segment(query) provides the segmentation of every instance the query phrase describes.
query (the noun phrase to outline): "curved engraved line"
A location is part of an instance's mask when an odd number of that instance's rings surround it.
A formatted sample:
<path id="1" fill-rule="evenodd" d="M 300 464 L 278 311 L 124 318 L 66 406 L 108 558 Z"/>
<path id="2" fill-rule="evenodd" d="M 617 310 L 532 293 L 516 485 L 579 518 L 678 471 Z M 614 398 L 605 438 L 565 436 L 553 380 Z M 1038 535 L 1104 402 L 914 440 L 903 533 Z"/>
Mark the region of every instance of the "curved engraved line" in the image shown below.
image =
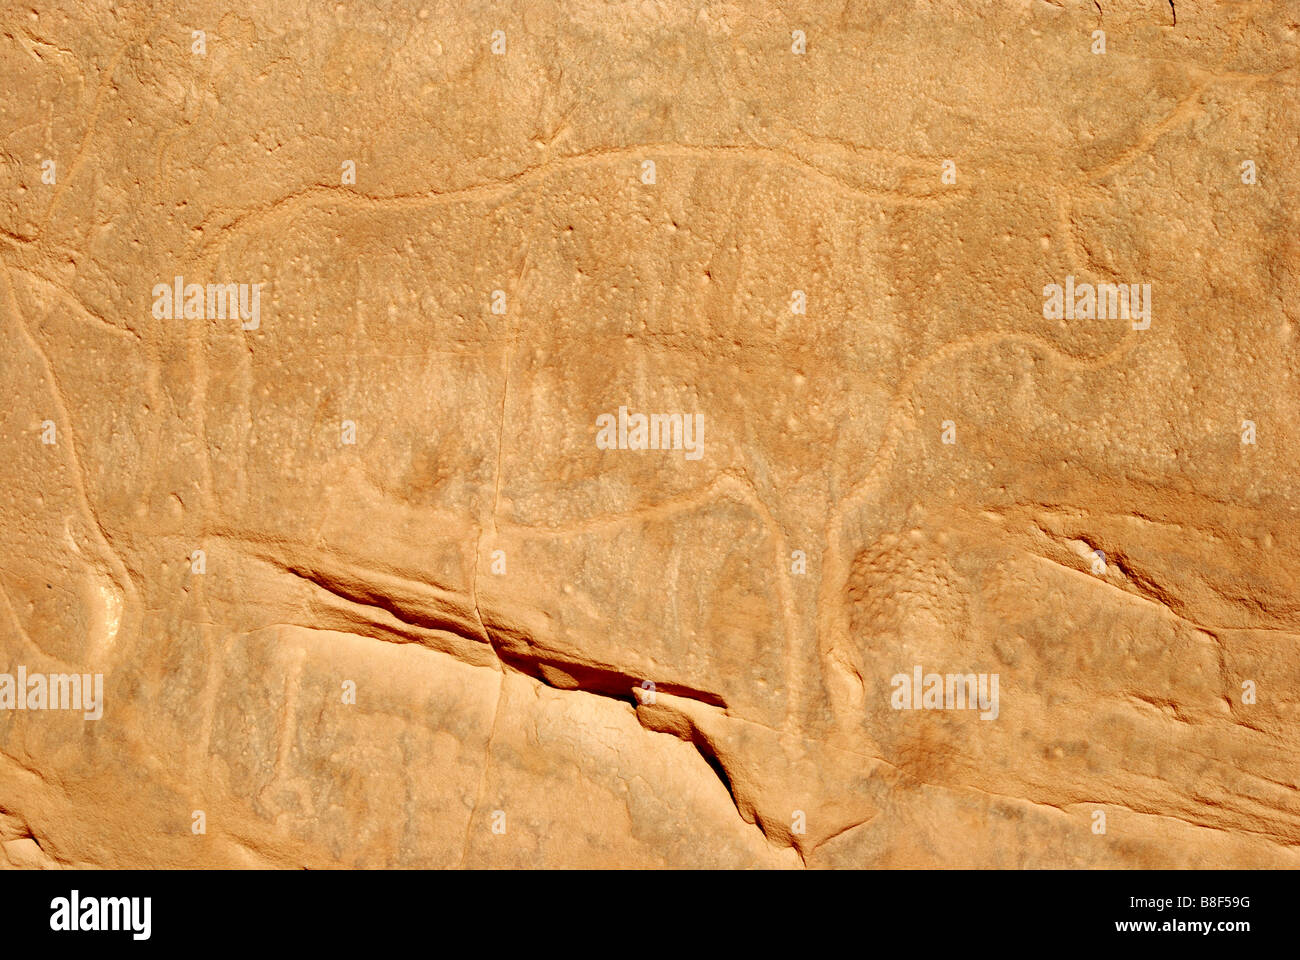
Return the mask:
<path id="1" fill-rule="evenodd" d="M 865 187 L 825 171 L 785 149 L 743 145 L 718 145 L 699 147 L 660 143 L 598 149 L 553 159 L 528 167 L 509 177 L 495 178 L 465 187 L 446 190 L 434 188 L 418 193 L 375 197 L 338 186 L 318 184 L 300 190 L 238 215 L 230 222 L 219 228 L 215 238 L 197 249 L 195 261 L 207 260 L 234 236 L 277 214 L 328 200 L 337 204 L 376 209 L 415 209 L 441 201 L 488 199 L 549 177 L 558 172 L 585 167 L 611 159 L 677 157 L 706 157 L 721 154 L 793 167 L 844 192 L 855 194 L 873 202 L 901 205 L 939 205 L 967 196 L 968 190 L 949 189 L 931 194 L 917 194 Z"/>

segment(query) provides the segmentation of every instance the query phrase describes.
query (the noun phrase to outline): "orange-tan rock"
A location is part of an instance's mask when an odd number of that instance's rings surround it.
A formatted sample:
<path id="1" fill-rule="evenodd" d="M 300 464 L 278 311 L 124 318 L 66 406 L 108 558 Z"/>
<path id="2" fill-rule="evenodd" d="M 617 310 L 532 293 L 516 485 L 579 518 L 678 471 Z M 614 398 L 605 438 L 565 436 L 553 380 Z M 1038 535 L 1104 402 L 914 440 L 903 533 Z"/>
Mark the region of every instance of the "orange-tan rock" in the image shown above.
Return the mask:
<path id="1" fill-rule="evenodd" d="M 1103 867 L 1300 866 L 1300 618 L 1297 147 L 1300 11 L 1295 4 L 1069 0 L 816 4 L 543 1 L 481 9 L 253 1 L 235 12 L 197 0 L 178 6 L 43 4 L 0 12 L 0 383 L 0 863 L 18 867 L 212 866 Z"/>

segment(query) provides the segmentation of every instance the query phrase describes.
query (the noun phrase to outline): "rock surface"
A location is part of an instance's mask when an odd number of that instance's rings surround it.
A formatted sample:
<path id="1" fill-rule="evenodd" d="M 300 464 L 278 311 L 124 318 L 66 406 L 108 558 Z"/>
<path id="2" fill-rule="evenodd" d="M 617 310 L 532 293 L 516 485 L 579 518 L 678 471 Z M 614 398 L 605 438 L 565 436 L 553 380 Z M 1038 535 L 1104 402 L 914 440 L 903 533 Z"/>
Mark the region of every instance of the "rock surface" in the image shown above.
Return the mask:
<path id="1" fill-rule="evenodd" d="M 0 672 L 103 677 L 102 717 L 71 709 L 0 709 L 0 864 L 35 866 L 989 866 L 1300 866 L 1300 617 L 1297 155 L 1300 7 L 1295 3 L 853 0 L 845 4 L 530 1 L 520 5 L 250 3 L 227 9 L 196 0 L 178 5 L 45 3 L 0 12 L 0 316 L 6 348 L 0 358 Z M 1048 287 L 1135 283 L 1131 312 L 1050 309 Z M 675 414 L 686 431 L 676 449 L 637 449 L 637 414 Z M 926 698 L 930 674 L 972 677 L 988 704 Z M 188 285 L 245 284 L 245 314 L 216 309 L 205 285 L 187 317 Z"/>

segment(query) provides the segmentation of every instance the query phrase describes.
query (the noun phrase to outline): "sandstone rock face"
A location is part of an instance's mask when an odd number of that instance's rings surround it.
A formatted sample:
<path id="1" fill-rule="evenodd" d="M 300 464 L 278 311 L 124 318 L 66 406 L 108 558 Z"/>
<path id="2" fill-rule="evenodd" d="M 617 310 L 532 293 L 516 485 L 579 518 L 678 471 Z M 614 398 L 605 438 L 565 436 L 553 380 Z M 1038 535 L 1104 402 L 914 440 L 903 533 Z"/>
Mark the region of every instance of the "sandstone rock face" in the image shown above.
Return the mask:
<path id="1" fill-rule="evenodd" d="M 1088 867 L 1300 865 L 1300 617 L 1297 153 L 1300 8 L 1295 2 L 854 0 L 844 5 L 560 0 L 501 5 L 265 2 L 224 7 L 197 0 L 179 5 L 41 3 L 0 13 L 0 325 L 0 477 L 0 861 L 17 867 L 212 866 Z"/>

